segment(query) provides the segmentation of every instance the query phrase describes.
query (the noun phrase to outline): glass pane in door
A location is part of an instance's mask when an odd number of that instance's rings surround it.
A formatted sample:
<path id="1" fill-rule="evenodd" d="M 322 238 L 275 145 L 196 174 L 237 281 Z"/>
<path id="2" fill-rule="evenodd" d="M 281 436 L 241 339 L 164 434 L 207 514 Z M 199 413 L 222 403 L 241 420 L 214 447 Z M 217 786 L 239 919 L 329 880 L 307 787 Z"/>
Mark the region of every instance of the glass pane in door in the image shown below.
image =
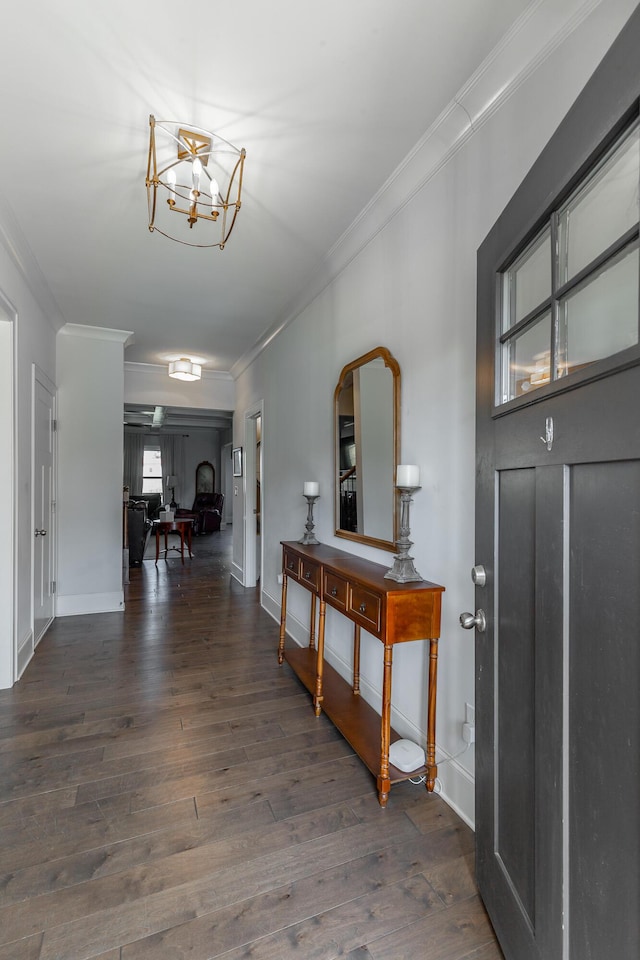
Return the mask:
<path id="1" fill-rule="evenodd" d="M 531 313 L 551 295 L 551 250 L 550 231 L 548 227 L 542 234 L 538 236 L 504 275 L 503 314 L 503 330 L 507 330 Z"/>
<path id="2" fill-rule="evenodd" d="M 503 347 L 504 371 L 504 388 L 502 400 L 503 403 L 524 395 L 548 382 L 550 378 L 551 312 L 546 312 L 532 325 L 527 327 L 523 332 L 509 340 Z"/>
<path id="3" fill-rule="evenodd" d="M 640 148 L 640 129 L 637 125 L 628 133 L 606 162 L 598 168 L 590 179 L 559 213 L 558 227 L 559 249 L 559 285 L 567 282 L 636 224 L 639 218 Z"/>
<path id="4" fill-rule="evenodd" d="M 636 246 L 580 287 L 577 291 L 560 303 L 559 318 L 559 376 L 572 373 L 599 359 L 606 358 L 638 343 L 639 263 L 639 252 Z"/>

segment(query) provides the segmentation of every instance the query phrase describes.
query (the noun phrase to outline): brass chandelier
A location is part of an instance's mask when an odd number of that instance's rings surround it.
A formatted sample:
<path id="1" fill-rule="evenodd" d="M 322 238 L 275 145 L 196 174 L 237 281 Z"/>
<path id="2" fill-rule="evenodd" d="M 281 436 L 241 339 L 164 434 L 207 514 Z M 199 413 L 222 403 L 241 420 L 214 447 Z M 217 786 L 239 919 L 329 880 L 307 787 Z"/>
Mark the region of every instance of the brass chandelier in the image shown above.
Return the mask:
<path id="1" fill-rule="evenodd" d="M 244 163 L 246 150 L 237 148 L 219 136 L 197 127 L 189 128 L 176 121 L 157 121 L 151 114 L 149 118 L 150 136 L 146 182 L 149 216 L 149 229 L 185 245 L 200 247 L 217 247 L 223 249 L 233 229 L 240 209 Z M 198 228 L 195 241 L 191 233 L 196 224 Z"/>

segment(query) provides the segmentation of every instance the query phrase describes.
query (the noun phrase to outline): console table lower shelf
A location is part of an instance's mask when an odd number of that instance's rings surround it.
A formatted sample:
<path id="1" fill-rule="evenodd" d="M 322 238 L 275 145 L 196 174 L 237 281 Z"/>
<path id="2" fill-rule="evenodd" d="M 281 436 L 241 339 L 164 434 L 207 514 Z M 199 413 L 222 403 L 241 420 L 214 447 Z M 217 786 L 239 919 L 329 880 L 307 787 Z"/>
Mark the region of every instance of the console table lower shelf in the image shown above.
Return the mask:
<path id="1" fill-rule="evenodd" d="M 325 660 L 323 676 L 323 696 L 322 710 L 332 722 L 375 778 L 379 779 L 381 762 L 380 751 L 381 729 L 381 717 L 358 693 L 354 693 L 350 685 Z M 284 658 L 313 697 L 316 689 L 316 650 L 308 647 L 297 647 L 285 649 Z M 427 776 L 428 769 L 425 765 L 408 773 L 401 771 L 389 762 L 389 780 L 391 784 L 417 777 Z M 401 739 L 400 735 L 390 728 L 390 743 Z"/>
<path id="2" fill-rule="evenodd" d="M 282 597 L 278 663 L 286 660 L 311 694 L 316 715 L 325 712 L 375 777 L 380 805 L 386 806 L 392 784 L 424 773 L 427 790 L 433 790 L 437 773 L 435 741 L 438 644 L 440 632 L 442 586 L 428 581 L 399 582 L 389 578 L 385 567 L 326 545 L 283 541 Z M 408 774 L 389 764 L 389 745 L 400 738 L 391 728 L 392 678 L 393 649 L 398 643 L 429 641 L 428 700 L 425 766 Z M 347 682 L 324 660 L 326 605 L 354 623 L 352 684 Z M 360 697 L 360 641 L 362 628 L 381 642 L 383 657 L 383 677 L 380 715 Z M 311 594 L 309 646 L 286 649 L 287 592 L 289 580 Z M 317 643 L 316 638 L 316 601 L 319 601 Z"/>

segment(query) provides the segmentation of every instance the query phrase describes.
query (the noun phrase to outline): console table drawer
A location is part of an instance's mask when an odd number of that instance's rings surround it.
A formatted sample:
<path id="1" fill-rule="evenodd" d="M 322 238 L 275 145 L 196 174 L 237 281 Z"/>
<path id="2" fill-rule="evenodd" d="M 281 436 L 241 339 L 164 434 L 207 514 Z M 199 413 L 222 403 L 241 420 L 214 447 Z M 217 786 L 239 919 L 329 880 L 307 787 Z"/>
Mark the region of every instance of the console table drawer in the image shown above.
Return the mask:
<path id="1" fill-rule="evenodd" d="M 300 573 L 300 559 L 294 555 L 285 550 L 283 556 L 283 565 L 288 575 L 299 579 Z"/>
<path id="2" fill-rule="evenodd" d="M 320 566 L 306 559 L 301 560 L 299 578 L 300 582 L 310 586 L 308 587 L 318 593 L 320 590 Z"/>
<path id="3" fill-rule="evenodd" d="M 330 604 L 342 610 L 346 610 L 347 598 L 347 581 L 330 573 L 325 573 L 324 584 L 324 597 Z"/>
<path id="4" fill-rule="evenodd" d="M 354 620 L 361 622 L 367 628 L 372 628 L 377 634 L 380 630 L 381 614 L 381 599 L 379 595 L 370 592 L 356 584 L 351 585 L 348 607 L 348 612 L 353 615 Z"/>

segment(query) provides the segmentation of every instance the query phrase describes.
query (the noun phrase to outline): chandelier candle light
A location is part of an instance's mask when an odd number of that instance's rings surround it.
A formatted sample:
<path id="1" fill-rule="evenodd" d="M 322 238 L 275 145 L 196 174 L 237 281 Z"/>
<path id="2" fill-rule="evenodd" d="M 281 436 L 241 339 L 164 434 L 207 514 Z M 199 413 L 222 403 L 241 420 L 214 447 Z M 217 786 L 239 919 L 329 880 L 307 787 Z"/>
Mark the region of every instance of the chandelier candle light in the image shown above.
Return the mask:
<path id="1" fill-rule="evenodd" d="M 307 499 L 308 505 L 308 509 L 305 534 L 298 541 L 298 543 L 307 545 L 312 544 L 319 544 L 320 541 L 315 537 L 314 531 L 313 508 L 314 504 L 319 497 L 319 486 L 318 482 L 312 481 L 305 481 L 303 485 L 303 496 Z"/>
<path id="2" fill-rule="evenodd" d="M 398 464 L 396 470 L 396 486 L 400 493 L 401 507 L 400 530 L 400 536 L 396 543 L 397 551 L 392 568 L 383 576 L 401 583 L 417 581 L 422 581 L 422 577 L 416 570 L 412 558 L 408 553 L 413 544 L 409 537 L 410 532 L 409 519 L 409 506 L 412 501 L 412 493 L 420 488 L 419 467 L 415 465 L 402 465 Z"/>
<path id="3" fill-rule="evenodd" d="M 222 250 L 230 236 L 240 209 L 244 163 L 246 151 L 236 147 L 218 135 L 201 128 L 175 121 L 157 121 L 152 114 L 149 118 L 150 135 L 146 183 L 150 232 L 156 231 L 169 238 L 186 245 L 198 247 L 217 247 Z M 194 234 L 190 233 L 197 223 L 200 227 Z M 174 218 L 176 213 L 184 216 Z"/>

